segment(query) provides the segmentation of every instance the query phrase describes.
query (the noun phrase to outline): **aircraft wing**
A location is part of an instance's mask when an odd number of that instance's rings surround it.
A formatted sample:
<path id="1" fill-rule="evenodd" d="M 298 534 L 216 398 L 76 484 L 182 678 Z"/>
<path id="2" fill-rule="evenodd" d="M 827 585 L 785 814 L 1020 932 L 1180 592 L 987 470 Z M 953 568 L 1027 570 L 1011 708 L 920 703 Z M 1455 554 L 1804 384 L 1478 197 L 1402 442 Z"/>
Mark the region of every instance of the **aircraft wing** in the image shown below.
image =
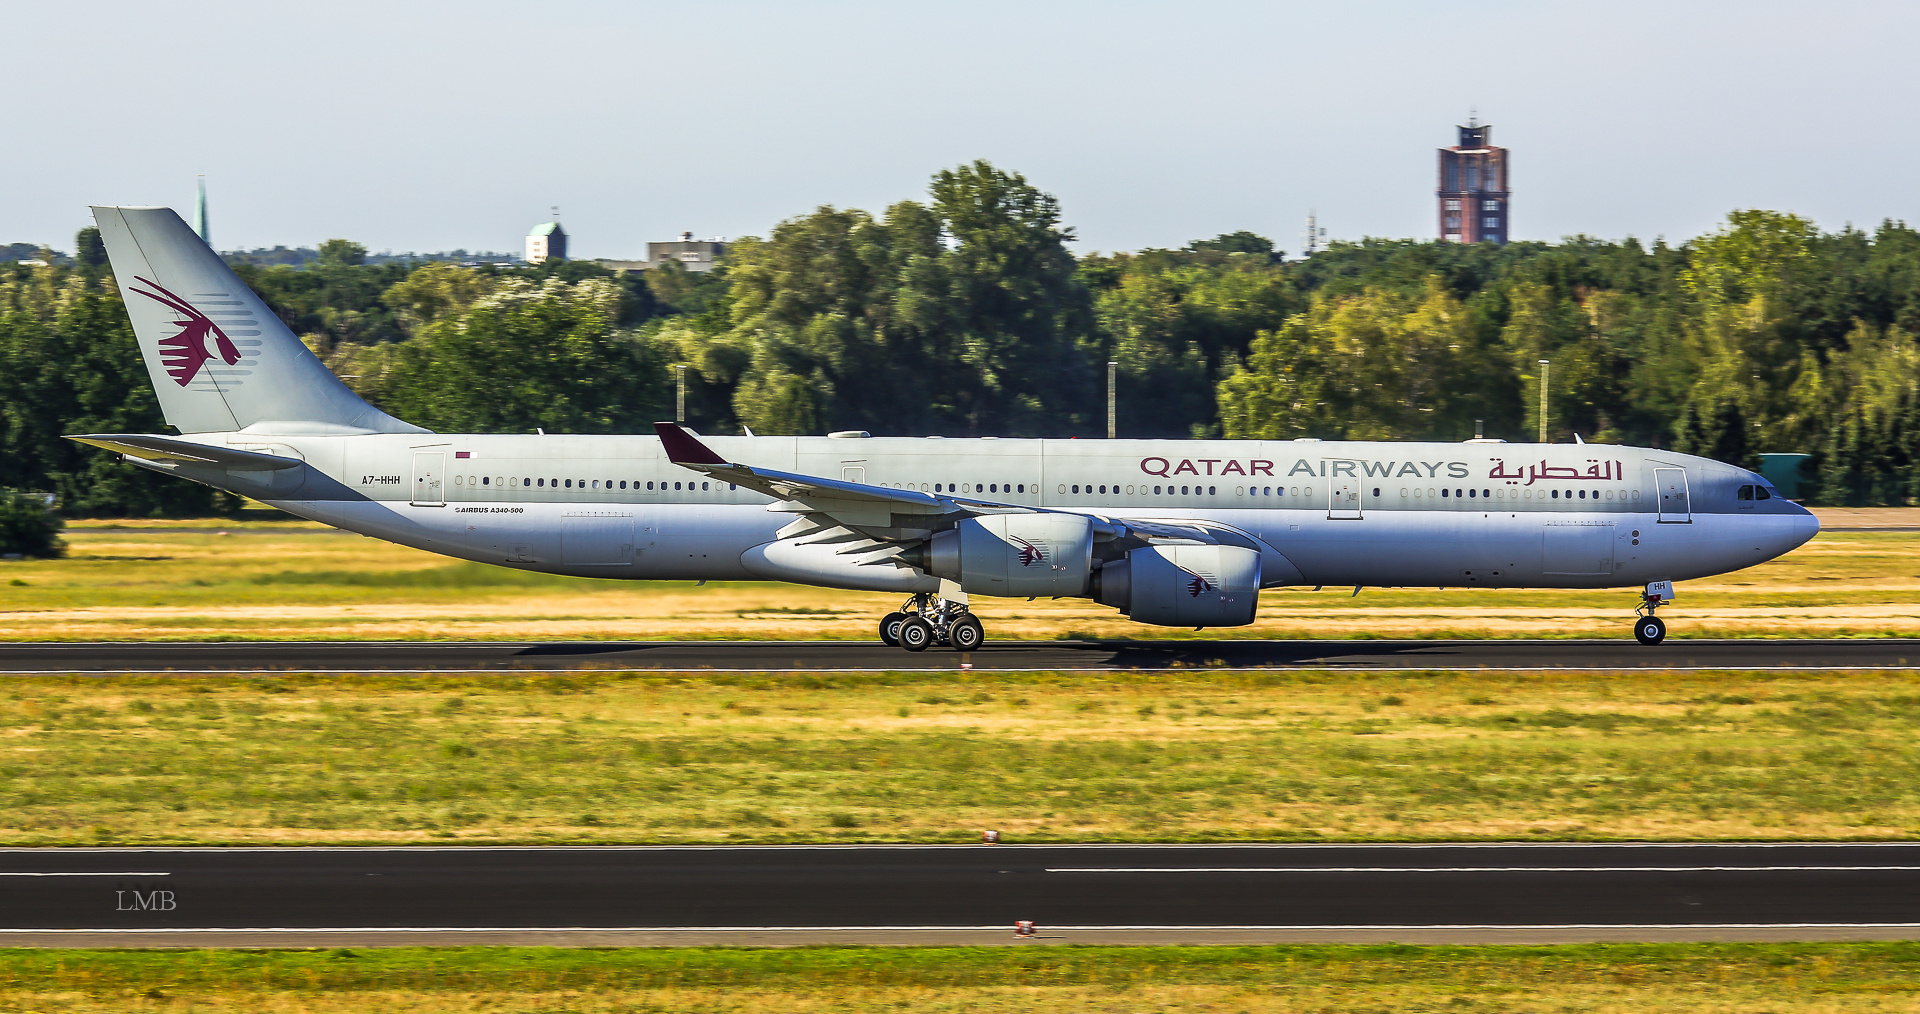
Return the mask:
<path id="1" fill-rule="evenodd" d="M 786 472 L 727 461 L 676 423 L 660 422 L 654 424 L 668 459 L 675 464 L 777 499 L 768 509 L 811 516 L 814 521 L 794 526 L 790 535 L 835 529 L 847 540 L 861 536 L 879 543 L 923 537 L 927 530 L 945 527 L 960 519 L 988 514 L 1033 513 L 1065 513 L 1092 518 L 1101 539 L 1132 539 L 1141 544 L 1240 544 L 1251 540 L 1244 534 L 1215 523 L 1116 517 L 1088 511 L 1060 511 L 951 495 L 940 495 Z"/>
<path id="2" fill-rule="evenodd" d="M 992 513 L 1028 512 L 1031 508 L 811 476 L 729 462 L 676 423 L 658 422 L 654 425 L 670 462 L 777 499 L 769 510 L 824 514 L 843 524 L 887 528 L 921 528 L 945 519 Z"/>
<path id="3" fill-rule="evenodd" d="M 299 467 L 305 463 L 299 459 L 214 445 L 209 445 L 152 434 L 83 434 L 66 436 L 66 438 L 160 465 L 183 465 L 210 466 L 241 470 L 268 471 Z"/>

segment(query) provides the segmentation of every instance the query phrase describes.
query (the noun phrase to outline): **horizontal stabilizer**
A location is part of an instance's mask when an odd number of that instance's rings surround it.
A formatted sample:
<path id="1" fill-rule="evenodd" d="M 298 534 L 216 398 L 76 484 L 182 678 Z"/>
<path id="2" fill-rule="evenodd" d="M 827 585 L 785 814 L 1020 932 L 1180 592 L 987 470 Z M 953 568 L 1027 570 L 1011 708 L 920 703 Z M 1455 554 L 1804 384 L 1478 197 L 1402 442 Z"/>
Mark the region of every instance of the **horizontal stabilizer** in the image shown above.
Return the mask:
<path id="1" fill-rule="evenodd" d="M 173 465 L 207 466 L 254 471 L 270 471 L 297 467 L 305 464 L 300 459 L 199 443 L 152 434 L 86 434 L 70 435 L 65 438 L 158 464 Z"/>

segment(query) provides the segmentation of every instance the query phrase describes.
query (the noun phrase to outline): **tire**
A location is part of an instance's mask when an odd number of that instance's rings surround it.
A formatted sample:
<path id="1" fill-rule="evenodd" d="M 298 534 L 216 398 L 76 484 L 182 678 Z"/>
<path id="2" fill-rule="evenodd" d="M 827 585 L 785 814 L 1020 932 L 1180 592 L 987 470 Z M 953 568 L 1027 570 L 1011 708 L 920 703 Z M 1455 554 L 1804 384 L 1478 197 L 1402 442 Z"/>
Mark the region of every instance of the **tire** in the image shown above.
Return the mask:
<path id="1" fill-rule="evenodd" d="M 1635 624 L 1634 631 L 1636 639 L 1643 645 L 1657 645 L 1663 640 L 1666 634 L 1666 626 L 1663 621 L 1655 617 L 1649 616 L 1639 619 Z"/>
<path id="2" fill-rule="evenodd" d="M 912 615 L 903 620 L 898 629 L 899 646 L 910 652 L 924 651 L 934 640 L 934 631 L 932 625 L 922 617 Z"/>
<path id="3" fill-rule="evenodd" d="M 978 619 L 971 615 L 966 615 L 955 621 L 949 629 L 948 640 L 953 649 L 959 651 L 970 651 L 978 649 L 984 641 L 984 630 Z"/>
<path id="4" fill-rule="evenodd" d="M 898 628 L 902 621 L 906 618 L 907 614 L 895 611 L 888 614 L 882 618 L 879 624 L 879 636 L 886 645 L 896 647 L 900 645 L 898 634 Z"/>

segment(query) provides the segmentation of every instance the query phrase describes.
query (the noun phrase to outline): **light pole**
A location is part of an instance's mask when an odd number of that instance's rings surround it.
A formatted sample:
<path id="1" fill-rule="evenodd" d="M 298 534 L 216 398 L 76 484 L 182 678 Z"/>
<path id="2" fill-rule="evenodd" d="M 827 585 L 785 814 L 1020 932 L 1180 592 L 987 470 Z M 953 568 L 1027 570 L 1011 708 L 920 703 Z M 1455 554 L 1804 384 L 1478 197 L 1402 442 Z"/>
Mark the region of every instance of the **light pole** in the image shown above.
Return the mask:
<path id="1" fill-rule="evenodd" d="M 1107 439 L 1115 439 L 1117 431 L 1116 402 L 1116 378 L 1117 362 L 1110 360 L 1108 364 L 1107 377 Z"/>
<path id="2" fill-rule="evenodd" d="M 1548 441 L 1549 384 L 1550 361 L 1546 359 L 1538 360 L 1541 369 L 1539 397 L 1538 442 L 1544 444 Z"/>
<path id="3" fill-rule="evenodd" d="M 676 423 L 684 425 L 686 419 L 686 393 L 685 372 L 688 364 L 673 364 L 676 372 Z"/>

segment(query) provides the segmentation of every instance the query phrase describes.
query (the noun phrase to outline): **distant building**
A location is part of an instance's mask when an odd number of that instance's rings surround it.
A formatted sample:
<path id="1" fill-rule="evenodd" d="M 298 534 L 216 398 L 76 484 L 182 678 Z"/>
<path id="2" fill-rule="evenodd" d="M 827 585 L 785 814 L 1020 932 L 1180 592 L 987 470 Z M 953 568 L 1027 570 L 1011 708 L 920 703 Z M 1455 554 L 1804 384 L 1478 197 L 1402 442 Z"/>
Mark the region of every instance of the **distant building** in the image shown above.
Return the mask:
<path id="1" fill-rule="evenodd" d="M 718 240 L 694 241 L 692 232 L 683 232 L 679 241 L 648 243 L 648 265 L 653 268 L 668 260 L 677 260 L 687 271 L 699 273 L 713 270 L 727 249 L 727 244 Z"/>
<path id="2" fill-rule="evenodd" d="M 693 241 L 692 232 L 683 232 L 679 241 L 648 242 L 648 258 L 642 261 L 602 259 L 595 262 L 615 271 L 645 271 L 659 266 L 666 261 L 676 261 L 687 271 L 697 273 L 711 272 L 727 251 L 728 245 L 720 240 Z"/>
<path id="3" fill-rule="evenodd" d="M 567 234 L 557 220 L 538 225 L 526 236 L 525 259 L 529 264 L 539 264 L 551 259 L 562 261 L 567 259 Z"/>
<path id="4" fill-rule="evenodd" d="M 1448 242 L 1470 243 L 1487 242 L 1505 244 L 1509 237 L 1509 151 L 1490 144 L 1490 125 L 1479 124 L 1471 117 L 1468 125 L 1458 127 L 1460 141 L 1455 147 L 1439 149 L 1439 187 L 1437 193 L 1441 237 Z"/>

